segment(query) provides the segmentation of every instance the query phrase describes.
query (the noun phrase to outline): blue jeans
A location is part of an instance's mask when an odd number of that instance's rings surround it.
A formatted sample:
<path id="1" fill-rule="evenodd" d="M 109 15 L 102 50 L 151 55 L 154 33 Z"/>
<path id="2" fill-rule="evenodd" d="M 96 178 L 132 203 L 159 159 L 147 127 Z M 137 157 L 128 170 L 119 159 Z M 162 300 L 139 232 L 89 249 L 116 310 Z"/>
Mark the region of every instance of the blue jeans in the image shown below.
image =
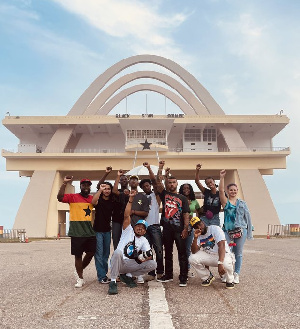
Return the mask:
<path id="1" fill-rule="evenodd" d="M 244 244 L 246 240 L 247 236 L 247 229 L 244 228 L 242 237 L 237 239 L 233 239 L 236 244 L 236 246 L 230 247 L 231 251 L 234 253 L 236 261 L 235 264 L 235 268 L 234 272 L 238 274 L 240 274 L 242 264 L 243 250 Z M 231 241 L 227 231 L 225 231 L 225 235 L 228 245 L 230 242 Z"/>
<path id="2" fill-rule="evenodd" d="M 164 272 L 163 257 L 163 251 L 162 234 L 161 230 L 160 225 L 150 225 L 147 230 L 145 236 L 147 239 L 151 247 L 153 247 L 155 252 L 157 265 L 157 274 L 163 274 Z M 155 275 L 155 271 L 151 271 L 153 272 L 149 272 L 150 275 Z"/>
<path id="3" fill-rule="evenodd" d="M 188 259 L 191 254 L 191 247 L 194 237 L 194 230 L 192 227 L 192 230 L 188 233 L 190 233 L 186 239 L 185 241 L 186 245 L 186 246 L 187 258 L 188 256 Z M 190 269 L 190 263 L 188 263 L 188 269 Z"/>
<path id="4" fill-rule="evenodd" d="M 112 235 L 114 250 L 116 250 L 122 233 L 122 225 L 121 223 L 113 222 L 112 220 Z"/>
<path id="5" fill-rule="evenodd" d="M 96 237 L 97 241 L 96 252 L 94 256 L 95 260 L 95 265 L 97 273 L 98 281 L 100 281 L 106 277 L 107 276 L 108 268 L 108 260 L 110 252 L 111 236 L 111 232 L 96 232 Z"/>
<path id="6" fill-rule="evenodd" d="M 206 215 L 200 217 L 201 219 L 202 220 L 203 220 L 207 227 L 208 226 L 213 225 L 220 226 L 220 222 L 219 213 L 213 216 L 213 218 L 209 219 L 205 216 Z"/>

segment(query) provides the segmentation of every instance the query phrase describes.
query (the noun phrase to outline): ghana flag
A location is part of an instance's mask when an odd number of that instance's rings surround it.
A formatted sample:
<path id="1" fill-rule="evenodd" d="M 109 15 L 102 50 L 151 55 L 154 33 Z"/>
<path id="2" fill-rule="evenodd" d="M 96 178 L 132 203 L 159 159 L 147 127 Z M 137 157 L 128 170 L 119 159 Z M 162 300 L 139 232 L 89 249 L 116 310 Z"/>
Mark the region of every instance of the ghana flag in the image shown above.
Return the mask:
<path id="1" fill-rule="evenodd" d="M 69 219 L 70 223 L 68 235 L 75 237 L 84 237 L 95 236 L 95 233 L 93 229 L 91 224 L 92 214 L 93 205 L 91 203 L 92 199 L 92 195 L 87 196 L 89 197 L 84 197 L 79 193 L 75 194 L 64 194 L 62 202 L 65 203 L 69 203 L 70 207 L 70 214 Z"/>

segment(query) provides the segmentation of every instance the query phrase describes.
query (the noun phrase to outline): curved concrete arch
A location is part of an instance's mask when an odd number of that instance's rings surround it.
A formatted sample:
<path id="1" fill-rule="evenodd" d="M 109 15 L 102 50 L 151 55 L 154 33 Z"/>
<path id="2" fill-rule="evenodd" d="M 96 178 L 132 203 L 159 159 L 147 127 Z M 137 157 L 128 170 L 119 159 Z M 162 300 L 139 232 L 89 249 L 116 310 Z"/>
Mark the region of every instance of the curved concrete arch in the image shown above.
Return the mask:
<path id="1" fill-rule="evenodd" d="M 170 60 L 160 56 L 152 55 L 136 55 L 120 61 L 109 68 L 94 80 L 93 82 L 80 97 L 69 112 L 68 115 L 84 115 L 87 108 L 92 102 L 104 85 L 117 74 L 128 67 L 140 63 L 151 63 L 159 65 L 168 69 L 182 79 L 193 91 L 207 109 L 210 114 L 215 115 L 226 115 L 223 111 L 204 87 L 200 83 L 196 78 L 178 64 Z M 74 127 L 61 127 L 55 133 L 46 147 L 45 152 L 51 152 L 51 150 L 59 145 L 60 151 L 63 152 L 71 136 Z M 226 126 L 228 127 L 218 127 L 223 135 L 229 149 L 236 147 L 246 147 L 240 135 L 235 128 Z"/>
<path id="2" fill-rule="evenodd" d="M 102 115 L 106 115 L 119 103 L 127 96 L 137 92 L 145 90 L 159 93 L 165 96 L 169 99 L 175 104 L 185 113 L 189 115 L 193 115 L 194 113 L 193 109 L 176 94 L 173 92 L 163 87 L 151 84 L 142 84 L 130 87 L 121 91 L 113 97 L 100 109 Z M 94 113 L 97 114 L 99 113 Z"/>
<path id="3" fill-rule="evenodd" d="M 157 55 L 137 55 L 122 60 L 108 68 L 106 71 L 96 78 L 80 97 L 69 112 L 68 115 L 82 115 L 92 101 L 107 82 L 120 72 L 131 66 L 141 63 L 151 63 L 159 65 L 167 69 L 175 74 L 185 82 L 194 92 L 201 102 L 207 109 L 210 114 L 215 115 L 223 115 L 225 114 L 221 108 L 206 89 L 201 84 L 194 76 L 178 64 L 171 60 Z"/>
<path id="4" fill-rule="evenodd" d="M 105 114 L 100 111 L 99 110 L 112 95 L 119 89 L 126 84 L 137 79 L 148 78 L 154 79 L 163 82 L 177 91 L 184 99 L 194 110 L 196 114 L 201 115 L 209 115 L 208 111 L 203 105 L 195 96 L 192 92 L 185 87 L 177 80 L 165 74 L 153 71 L 138 71 L 123 76 L 111 84 L 98 95 L 92 102 L 88 107 L 84 114 L 87 115 L 92 115 L 98 112 L 98 114 Z"/>

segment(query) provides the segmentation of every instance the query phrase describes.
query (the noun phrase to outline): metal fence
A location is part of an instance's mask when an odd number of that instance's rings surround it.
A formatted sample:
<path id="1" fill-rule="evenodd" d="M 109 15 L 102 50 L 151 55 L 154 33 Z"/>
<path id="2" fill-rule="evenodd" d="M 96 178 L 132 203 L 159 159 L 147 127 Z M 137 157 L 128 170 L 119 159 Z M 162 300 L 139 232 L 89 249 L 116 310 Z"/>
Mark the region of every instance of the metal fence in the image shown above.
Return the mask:
<path id="1" fill-rule="evenodd" d="M 0 236 L 1 240 L 2 239 L 13 241 L 17 241 L 24 242 L 26 241 L 26 230 L 24 229 L 4 229 L 2 234 Z"/>
<path id="2" fill-rule="evenodd" d="M 292 224 L 280 225 L 276 225 L 268 224 L 268 232 L 270 236 L 278 237 L 293 236 L 300 236 L 300 224 Z"/>

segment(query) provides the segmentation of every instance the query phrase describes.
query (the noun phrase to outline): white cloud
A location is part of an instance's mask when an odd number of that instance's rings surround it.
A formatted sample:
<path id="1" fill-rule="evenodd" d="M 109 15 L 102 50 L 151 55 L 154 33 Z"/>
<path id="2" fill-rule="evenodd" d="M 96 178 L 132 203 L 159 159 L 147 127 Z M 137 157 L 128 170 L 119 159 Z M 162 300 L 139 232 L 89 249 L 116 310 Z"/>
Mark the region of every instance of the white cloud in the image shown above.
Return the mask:
<path id="1" fill-rule="evenodd" d="M 171 31 L 176 28 L 187 19 L 187 15 L 182 13 L 170 14 L 158 14 L 158 6 L 153 6 L 153 2 L 145 3 L 135 0 L 118 0 L 114 1 L 106 0 L 51 0 L 63 6 L 67 10 L 85 19 L 89 24 L 111 36 L 118 38 L 122 45 L 127 41 L 128 48 L 138 54 L 149 52 L 159 54 L 164 54 L 169 53 L 168 57 L 179 54 L 183 57 L 179 48 L 171 36 Z"/>
<path id="2" fill-rule="evenodd" d="M 227 37 L 228 43 L 228 48 L 230 52 L 238 56 L 245 57 L 252 61 L 260 61 L 264 58 L 265 60 L 270 59 L 269 54 L 267 43 L 267 24 L 265 23 L 262 25 L 255 21 L 254 17 L 247 13 L 243 13 L 235 20 L 226 21 L 218 20 L 217 25 L 221 30 Z"/>
<path id="3" fill-rule="evenodd" d="M 9 32 L 22 37 L 22 42 L 28 45 L 36 51 L 46 56 L 53 57 L 60 60 L 77 63 L 80 61 L 84 63 L 87 58 L 99 60 L 100 56 L 80 43 L 58 35 L 51 31 L 46 29 L 39 25 L 40 21 L 39 15 L 30 8 L 20 9 L 14 6 L 0 5 L 0 19 L 3 20 L 5 28 L 9 29 Z"/>

